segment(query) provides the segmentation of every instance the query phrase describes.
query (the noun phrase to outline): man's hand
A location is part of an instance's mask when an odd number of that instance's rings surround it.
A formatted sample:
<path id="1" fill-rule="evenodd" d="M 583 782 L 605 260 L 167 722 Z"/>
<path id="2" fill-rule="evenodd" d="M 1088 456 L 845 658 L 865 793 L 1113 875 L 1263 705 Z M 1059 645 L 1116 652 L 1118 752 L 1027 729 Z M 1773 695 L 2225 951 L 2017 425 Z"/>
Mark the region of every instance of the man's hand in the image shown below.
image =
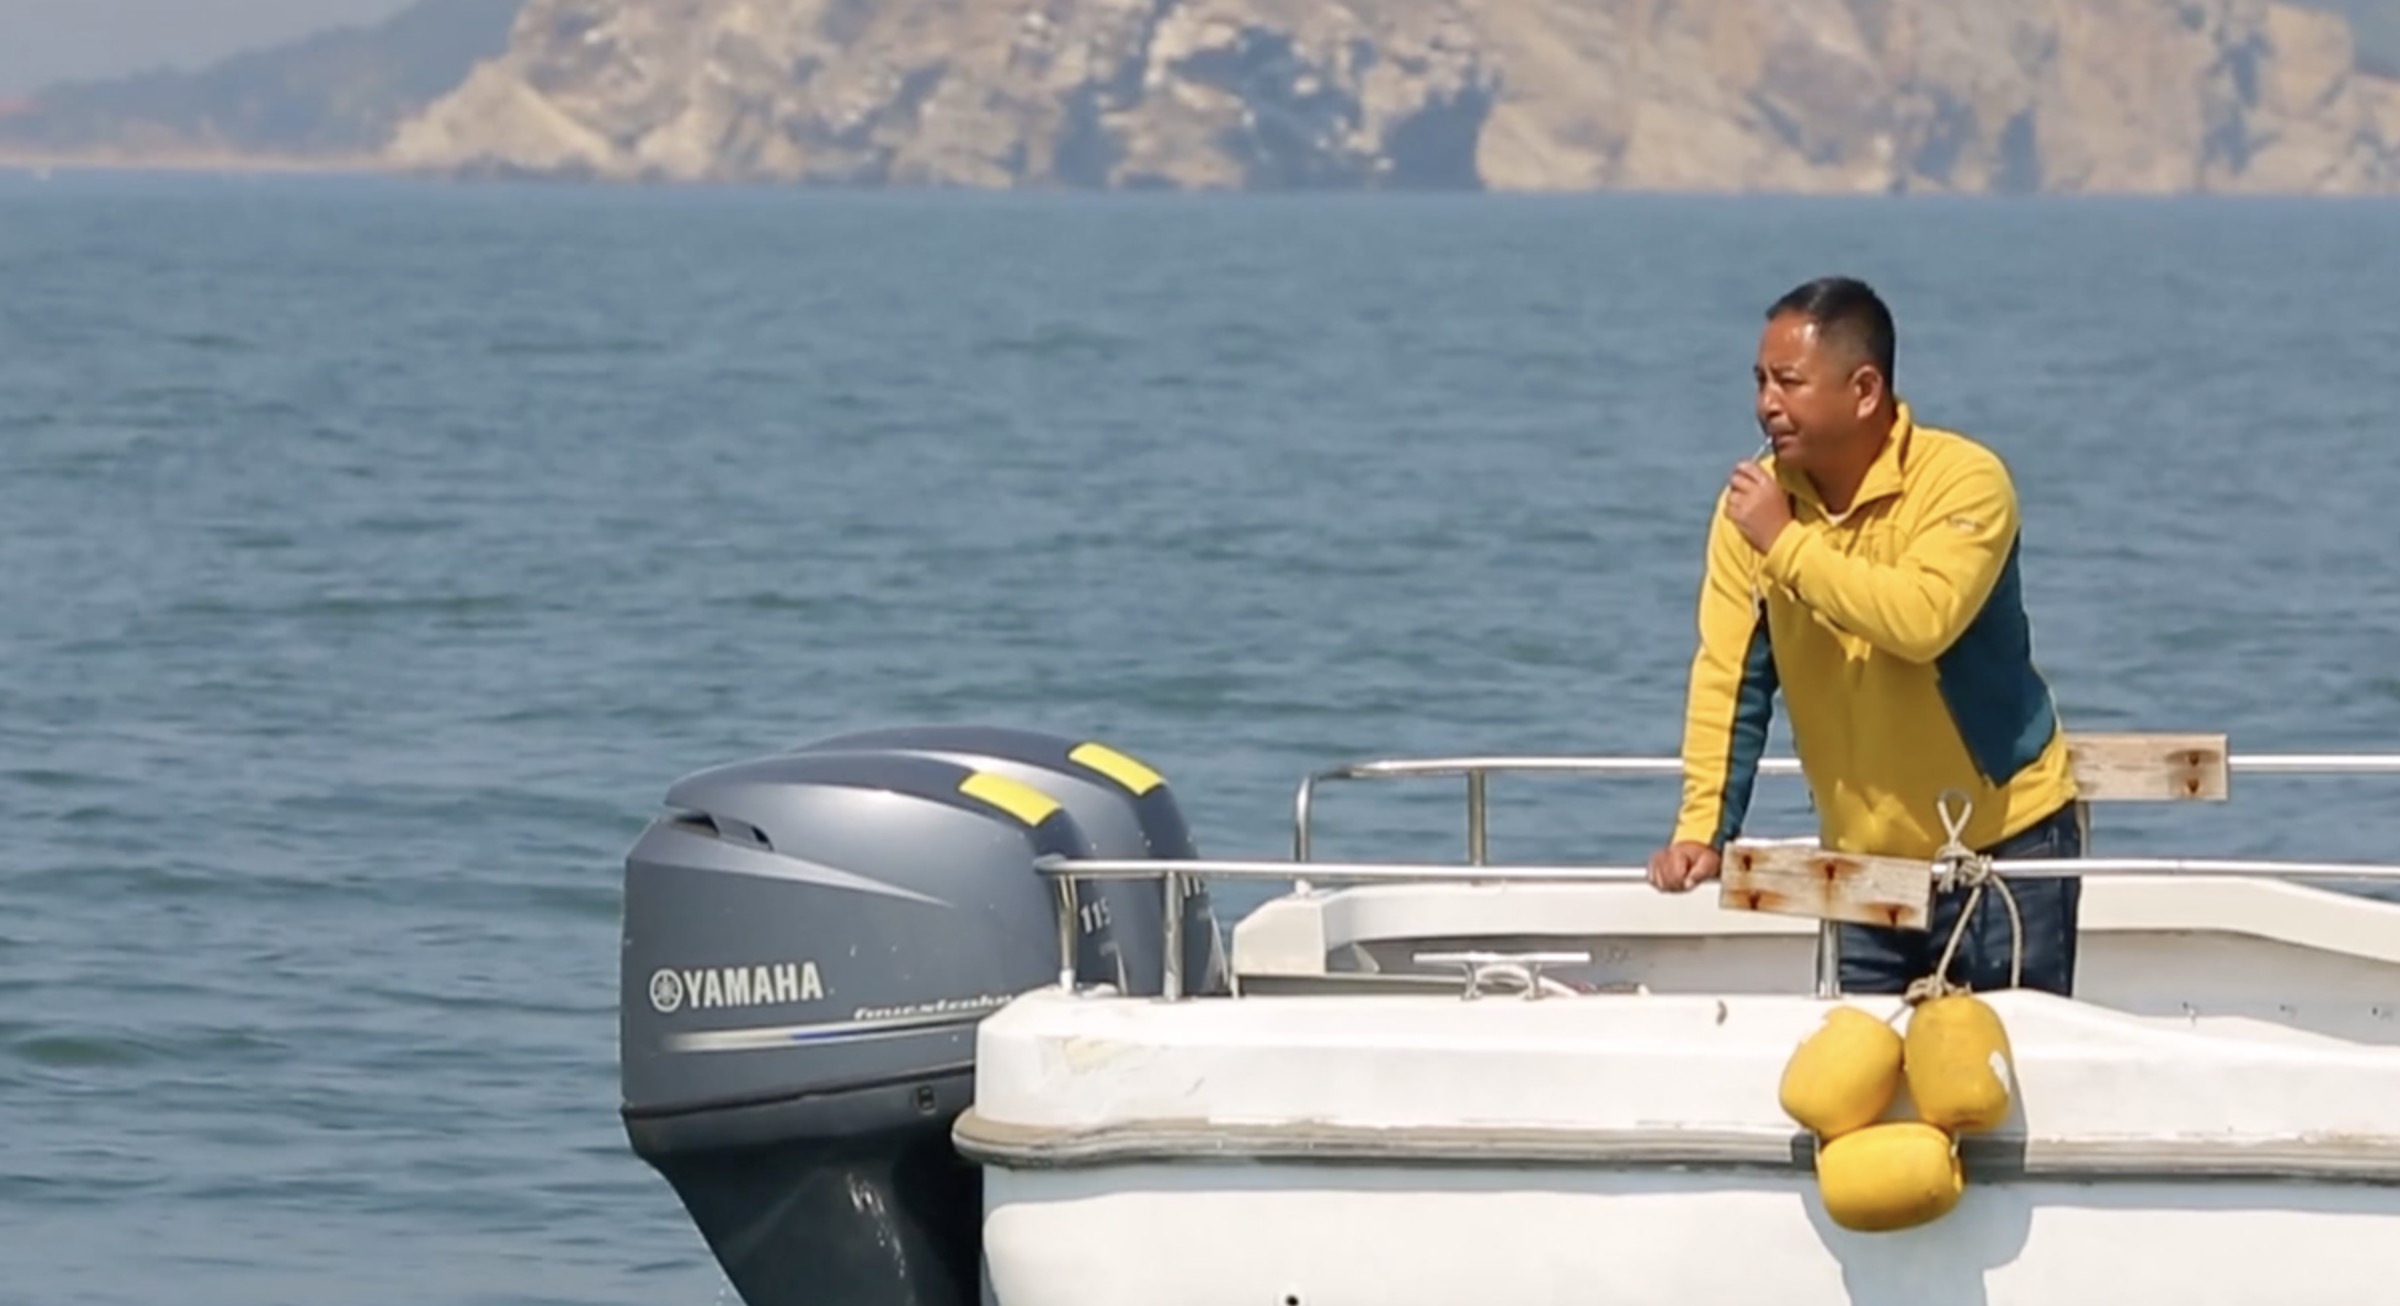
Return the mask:
<path id="1" fill-rule="evenodd" d="M 1691 842 L 1676 842 L 1654 853 L 1648 862 L 1648 878 L 1653 887 L 1663 892 L 1681 893 L 1717 877 L 1721 866 L 1721 854 L 1706 844 Z"/>
<path id="2" fill-rule="evenodd" d="M 1748 543 L 1761 554 L 1767 553 L 1780 533 L 1792 522 L 1792 514 L 1784 489 L 1756 461 L 1746 461 L 1736 465 L 1729 482 L 1725 513 Z"/>

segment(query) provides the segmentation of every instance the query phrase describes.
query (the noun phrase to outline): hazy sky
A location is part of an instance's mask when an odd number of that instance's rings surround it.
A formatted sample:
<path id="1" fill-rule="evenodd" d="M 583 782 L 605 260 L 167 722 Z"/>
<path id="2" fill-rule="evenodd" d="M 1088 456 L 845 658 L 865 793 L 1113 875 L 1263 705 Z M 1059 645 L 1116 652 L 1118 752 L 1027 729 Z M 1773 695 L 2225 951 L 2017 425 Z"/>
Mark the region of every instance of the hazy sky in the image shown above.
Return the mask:
<path id="1" fill-rule="evenodd" d="M 19 95 L 60 80 L 112 75 L 164 64 L 194 66 L 249 47 L 307 34 L 321 28 L 384 17 L 405 7 L 410 0 L 0 0 L 0 96 Z"/>

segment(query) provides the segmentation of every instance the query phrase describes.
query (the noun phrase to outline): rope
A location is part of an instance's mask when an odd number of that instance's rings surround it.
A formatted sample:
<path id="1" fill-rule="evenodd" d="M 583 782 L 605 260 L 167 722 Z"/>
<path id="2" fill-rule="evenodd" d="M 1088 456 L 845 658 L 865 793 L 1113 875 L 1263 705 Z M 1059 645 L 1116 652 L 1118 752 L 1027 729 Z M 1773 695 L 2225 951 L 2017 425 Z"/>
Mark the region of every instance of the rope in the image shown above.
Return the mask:
<path id="1" fill-rule="evenodd" d="M 1935 857 L 1934 888 L 1945 895 L 1965 886 L 1969 892 L 1934 972 L 1911 982 L 1902 999 L 1904 1008 L 1952 994 L 1970 992 L 1972 987 L 1949 980 L 1948 972 L 1962 938 L 1972 920 L 1987 886 L 1997 887 L 2011 920 L 2010 988 L 2021 985 L 2023 938 L 2021 915 L 2008 882 L 1992 872 L 1992 858 L 1968 848 L 1962 838 L 1972 812 L 1971 800 L 1959 790 L 1946 790 L 1938 801 L 1938 809 L 1946 831 L 1946 841 Z M 1958 813 L 1953 817 L 1951 806 L 1953 796 L 1958 802 Z"/>

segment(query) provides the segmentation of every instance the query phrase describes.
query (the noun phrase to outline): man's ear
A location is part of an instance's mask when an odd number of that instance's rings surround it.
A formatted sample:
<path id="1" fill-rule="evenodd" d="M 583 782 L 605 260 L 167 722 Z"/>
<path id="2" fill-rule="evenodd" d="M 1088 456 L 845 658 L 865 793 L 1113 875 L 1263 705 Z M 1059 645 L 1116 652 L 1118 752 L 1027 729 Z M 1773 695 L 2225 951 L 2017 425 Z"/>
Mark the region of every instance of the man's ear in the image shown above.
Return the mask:
<path id="1" fill-rule="evenodd" d="M 1880 406 L 1885 396 L 1886 382 L 1879 369 L 1872 362 L 1859 364 L 1850 375 L 1849 381 L 1854 397 L 1856 416 L 1862 420 L 1871 417 Z"/>

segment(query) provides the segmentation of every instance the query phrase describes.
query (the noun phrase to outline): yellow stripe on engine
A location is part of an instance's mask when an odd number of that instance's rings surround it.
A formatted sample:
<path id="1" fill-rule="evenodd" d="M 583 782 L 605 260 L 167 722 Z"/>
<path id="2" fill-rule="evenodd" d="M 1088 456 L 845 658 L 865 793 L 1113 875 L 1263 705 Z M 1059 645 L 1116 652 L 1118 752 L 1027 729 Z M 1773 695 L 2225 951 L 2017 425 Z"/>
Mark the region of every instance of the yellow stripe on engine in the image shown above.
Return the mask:
<path id="1" fill-rule="evenodd" d="M 1070 752 L 1069 759 L 1110 777 L 1136 795 L 1142 795 L 1163 783 L 1163 777 L 1139 761 L 1105 745 L 1095 742 L 1085 742 Z"/>
<path id="2" fill-rule="evenodd" d="M 1029 827 L 1037 826 L 1060 808 L 1060 804 L 1036 788 L 1003 775 L 980 771 L 972 774 L 959 784 L 961 794 L 981 800 L 1013 816 Z"/>

